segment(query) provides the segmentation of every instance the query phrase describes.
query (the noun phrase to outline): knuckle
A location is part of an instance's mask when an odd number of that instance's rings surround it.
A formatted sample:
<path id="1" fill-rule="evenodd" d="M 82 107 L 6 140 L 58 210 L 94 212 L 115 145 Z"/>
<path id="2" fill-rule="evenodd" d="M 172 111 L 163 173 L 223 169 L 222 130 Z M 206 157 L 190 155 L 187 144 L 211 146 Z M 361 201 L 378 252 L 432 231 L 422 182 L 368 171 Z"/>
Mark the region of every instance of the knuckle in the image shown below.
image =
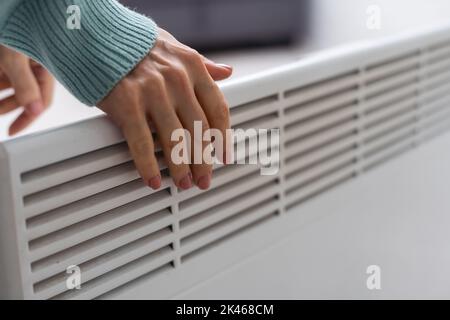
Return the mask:
<path id="1" fill-rule="evenodd" d="M 154 94 L 160 94 L 164 89 L 165 91 L 165 79 L 163 75 L 159 72 L 150 72 L 147 76 L 145 85 L 148 90 Z"/>
<path id="2" fill-rule="evenodd" d="M 211 92 L 216 93 L 217 96 L 219 96 L 222 94 L 219 94 L 220 90 L 216 83 L 210 79 L 209 80 L 209 76 L 207 77 L 203 77 L 202 81 L 198 81 L 200 82 L 196 83 L 196 87 L 200 90 L 204 92 Z M 206 70 L 205 73 L 207 72 Z"/>
<path id="3" fill-rule="evenodd" d="M 172 67 L 167 69 L 167 77 L 172 81 L 178 85 L 183 87 L 188 85 L 189 81 L 189 78 L 187 73 L 183 68 L 174 66 Z"/>
<path id="4" fill-rule="evenodd" d="M 204 65 L 201 55 L 197 54 L 192 55 L 190 59 L 192 64 L 197 67 L 201 67 L 203 69 L 205 68 Z"/>
<path id="5" fill-rule="evenodd" d="M 122 93 L 126 95 L 130 95 L 135 91 L 136 87 L 136 86 L 135 82 L 127 77 L 126 77 L 121 80 L 119 85 L 121 90 L 120 89 L 121 93 Z"/>
<path id="6" fill-rule="evenodd" d="M 127 77 L 123 78 L 120 82 L 120 86 L 126 89 L 131 88 L 129 87 L 133 86 L 134 81 L 129 78 L 130 77 Z"/>
<path id="7" fill-rule="evenodd" d="M 196 66 L 203 65 L 203 59 L 200 53 L 197 51 L 193 49 L 189 48 L 190 49 L 186 50 L 186 58 L 190 64 Z"/>
<path id="8" fill-rule="evenodd" d="M 192 48 L 191 47 L 189 51 L 192 55 L 199 56 L 200 55 L 198 51 Z"/>
<path id="9" fill-rule="evenodd" d="M 197 50 L 196 50 L 190 47 L 185 46 L 184 49 L 184 51 L 187 57 L 194 57 L 200 54 L 199 53 Z"/>
<path id="10" fill-rule="evenodd" d="M 145 75 L 145 79 L 151 84 L 153 84 L 160 85 L 164 83 L 164 78 L 162 74 L 157 70 L 148 70 Z"/>

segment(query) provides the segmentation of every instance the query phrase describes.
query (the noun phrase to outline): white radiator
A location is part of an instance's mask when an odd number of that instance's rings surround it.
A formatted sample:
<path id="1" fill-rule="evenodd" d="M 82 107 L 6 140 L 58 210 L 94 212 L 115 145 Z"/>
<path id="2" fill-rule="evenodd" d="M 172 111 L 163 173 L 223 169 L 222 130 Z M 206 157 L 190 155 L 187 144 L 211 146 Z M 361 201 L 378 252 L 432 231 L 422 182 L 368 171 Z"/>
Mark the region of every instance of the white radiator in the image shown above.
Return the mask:
<path id="1" fill-rule="evenodd" d="M 204 192 L 195 189 L 182 192 L 174 187 L 162 165 L 163 187 L 156 192 L 143 185 L 134 168 L 126 146 L 118 130 L 105 118 L 96 118 L 58 129 L 5 142 L 0 145 L 0 296 L 4 298 L 49 299 L 169 298 L 225 269 L 282 238 L 298 218 L 293 209 L 310 199 L 353 179 L 399 154 L 420 144 L 450 128 L 450 83 L 450 26 L 439 28 L 313 56 L 297 63 L 221 86 L 231 106 L 232 123 L 235 128 L 277 128 L 281 129 L 281 169 L 277 176 L 262 176 L 257 166 L 235 165 L 216 168 L 211 190 Z M 72 265 L 80 266 L 82 283 L 80 290 L 68 290 L 66 268 Z"/>

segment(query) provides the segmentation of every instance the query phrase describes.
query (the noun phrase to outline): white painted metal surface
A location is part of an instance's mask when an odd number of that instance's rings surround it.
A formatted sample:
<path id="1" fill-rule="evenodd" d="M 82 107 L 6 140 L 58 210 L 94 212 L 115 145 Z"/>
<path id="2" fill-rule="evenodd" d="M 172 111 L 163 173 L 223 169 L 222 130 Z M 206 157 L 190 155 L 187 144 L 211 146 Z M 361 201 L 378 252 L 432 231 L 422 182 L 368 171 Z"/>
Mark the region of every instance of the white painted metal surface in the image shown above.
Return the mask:
<path id="1" fill-rule="evenodd" d="M 296 208 L 291 214 L 296 214 L 297 220 L 286 227 L 283 239 L 241 260 L 234 266 L 176 295 L 176 299 L 448 299 L 450 295 L 450 257 L 449 253 L 450 199 L 449 195 L 450 167 L 450 134 L 448 133 L 375 169 L 351 183 L 345 184 Z M 366 285 L 368 277 L 367 268 L 376 264 L 380 269 L 381 290 L 369 290 Z M 145 290 L 143 285 L 135 290 Z"/>
<path id="2" fill-rule="evenodd" d="M 205 192 L 194 190 L 179 193 L 166 175 L 162 191 L 154 192 L 143 185 L 134 169 L 121 135 L 107 119 L 101 117 L 58 129 L 5 142 L 1 145 L 0 228 L 1 243 L 0 256 L 2 268 L 0 290 L 2 296 L 31 299 L 100 298 L 168 298 L 219 272 L 231 267 L 247 256 L 277 242 L 288 233 L 300 218 L 299 210 L 307 201 L 360 176 L 395 156 L 424 142 L 448 129 L 450 124 L 450 111 L 447 107 L 450 71 L 450 26 L 436 28 L 314 56 L 297 63 L 229 83 L 222 87 L 231 105 L 233 127 L 280 128 L 282 136 L 282 169 L 277 176 L 261 176 L 256 166 L 229 166 L 216 169 L 212 190 Z M 82 267 L 82 290 L 68 291 L 65 285 L 66 267 L 74 264 Z"/>

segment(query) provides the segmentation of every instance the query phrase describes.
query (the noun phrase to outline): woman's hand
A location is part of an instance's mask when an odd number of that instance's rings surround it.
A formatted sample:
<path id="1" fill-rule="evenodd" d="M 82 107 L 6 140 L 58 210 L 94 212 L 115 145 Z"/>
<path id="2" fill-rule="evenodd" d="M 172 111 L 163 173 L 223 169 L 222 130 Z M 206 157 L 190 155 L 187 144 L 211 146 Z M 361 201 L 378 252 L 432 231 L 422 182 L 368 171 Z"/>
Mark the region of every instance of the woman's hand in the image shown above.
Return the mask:
<path id="1" fill-rule="evenodd" d="M 150 121 L 154 127 L 171 175 L 176 185 L 182 189 L 190 189 L 194 183 L 201 189 L 209 188 L 212 175 L 212 166 L 206 163 L 189 165 L 187 164 L 175 165 L 171 158 L 171 150 L 178 142 L 171 141 L 172 132 L 177 129 L 186 128 L 194 139 L 194 121 L 202 121 L 203 132 L 209 128 L 221 130 L 224 138 L 223 150 L 227 150 L 226 131 L 230 125 L 228 106 L 223 95 L 214 81 L 229 78 L 232 72 L 231 66 L 213 64 L 194 50 L 180 43 L 166 31 L 160 29 L 156 45 L 137 67 L 115 87 L 105 99 L 99 103 L 98 107 L 108 114 L 121 129 L 128 144 L 137 169 L 144 181 L 155 190 L 161 186 L 160 170 L 155 155 L 155 146 L 149 126 Z M 203 151 L 209 144 L 192 139 L 191 144 L 201 144 Z"/>
<path id="2" fill-rule="evenodd" d="M 0 101 L 0 116 L 23 106 L 23 111 L 19 117 L 15 120 L 9 128 L 9 134 L 14 135 L 29 126 L 51 103 L 53 96 L 54 80 L 50 73 L 44 68 L 24 55 L 6 47 L 0 45 L 0 92 L 9 89 L 14 89 L 13 93 Z"/>

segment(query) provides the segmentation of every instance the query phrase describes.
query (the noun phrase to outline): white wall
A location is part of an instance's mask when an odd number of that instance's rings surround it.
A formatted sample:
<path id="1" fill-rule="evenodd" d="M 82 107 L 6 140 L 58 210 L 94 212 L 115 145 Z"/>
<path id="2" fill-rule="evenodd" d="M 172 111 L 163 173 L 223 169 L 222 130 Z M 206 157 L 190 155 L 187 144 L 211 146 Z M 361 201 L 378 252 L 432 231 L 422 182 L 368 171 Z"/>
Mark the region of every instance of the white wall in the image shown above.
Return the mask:
<path id="1" fill-rule="evenodd" d="M 422 27 L 437 23 L 450 22 L 450 1 L 446 0 L 310 0 L 312 9 L 311 12 L 311 23 L 309 40 L 311 47 L 328 47 L 342 44 L 349 41 L 368 39 L 383 36 L 413 28 Z M 366 10 L 370 5 L 377 5 L 381 10 L 381 30 L 369 30 L 366 26 L 368 16 Z"/>

